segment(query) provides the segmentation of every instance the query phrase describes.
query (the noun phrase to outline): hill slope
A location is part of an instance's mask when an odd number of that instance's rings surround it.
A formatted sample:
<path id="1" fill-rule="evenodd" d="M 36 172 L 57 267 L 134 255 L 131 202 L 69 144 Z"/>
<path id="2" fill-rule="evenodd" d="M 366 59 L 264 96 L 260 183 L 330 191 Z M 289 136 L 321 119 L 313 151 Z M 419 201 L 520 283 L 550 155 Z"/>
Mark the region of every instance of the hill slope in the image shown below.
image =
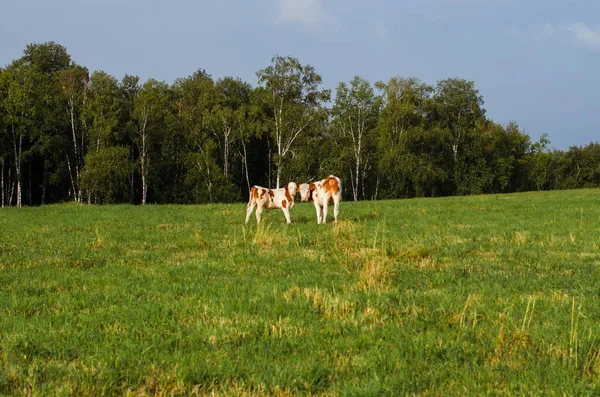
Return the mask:
<path id="1" fill-rule="evenodd" d="M 597 389 L 600 369 L 600 214 L 597 189 L 452 198 L 342 203 L 340 224 L 317 225 L 313 205 L 297 202 L 292 211 L 293 224 L 287 226 L 280 211 L 263 214 L 263 225 L 243 225 L 246 205 L 168 206 L 48 206 L 37 208 L 0 208 L 0 393 L 44 395 L 62 393 L 78 395 L 188 393 L 263 394 L 481 394 L 485 392 L 509 394 L 583 394 Z"/>

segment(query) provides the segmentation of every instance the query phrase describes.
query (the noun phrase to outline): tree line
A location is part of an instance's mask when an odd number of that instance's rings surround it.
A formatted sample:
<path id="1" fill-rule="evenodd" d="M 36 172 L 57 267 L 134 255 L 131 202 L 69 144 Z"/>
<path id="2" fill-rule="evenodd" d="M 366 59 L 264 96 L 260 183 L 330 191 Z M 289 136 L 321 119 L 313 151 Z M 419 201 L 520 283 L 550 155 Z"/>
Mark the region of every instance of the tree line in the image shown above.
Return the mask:
<path id="1" fill-rule="evenodd" d="M 194 203 L 246 201 L 251 184 L 277 188 L 288 181 L 309 181 L 336 174 L 344 181 L 344 200 L 356 200 L 461 195 L 591 187 L 600 186 L 600 144 L 594 143 L 564 151 L 550 149 L 550 142 L 544 133 L 535 143 L 513 122 L 503 126 L 487 118 L 483 98 L 472 81 L 449 77 L 430 86 L 416 78 L 395 77 L 372 84 L 360 76 L 338 84 L 334 93 L 322 87 L 322 78 L 311 65 L 303 65 L 293 57 L 275 56 L 267 67 L 256 72 L 256 87 L 234 76 L 214 80 L 204 69 L 170 83 L 150 79 L 142 83 L 137 76 L 126 75 L 120 80 L 102 71 L 90 71 L 72 60 L 65 47 L 53 42 L 27 45 L 21 58 L 0 69 L 0 204 L 20 206 L 70 201 L 89 203 Z"/>

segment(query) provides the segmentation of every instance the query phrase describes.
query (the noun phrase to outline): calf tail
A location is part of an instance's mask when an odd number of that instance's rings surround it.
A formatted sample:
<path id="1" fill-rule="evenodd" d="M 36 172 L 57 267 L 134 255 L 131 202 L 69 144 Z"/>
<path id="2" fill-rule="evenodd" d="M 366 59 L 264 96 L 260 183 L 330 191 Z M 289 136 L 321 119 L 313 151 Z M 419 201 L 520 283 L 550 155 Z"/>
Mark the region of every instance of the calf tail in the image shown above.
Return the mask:
<path id="1" fill-rule="evenodd" d="M 256 186 L 253 186 L 250 191 L 249 194 L 248 208 L 249 207 L 250 207 L 252 203 L 253 199 L 253 198 L 257 197 L 257 190 Z"/>
<path id="2" fill-rule="evenodd" d="M 340 179 L 333 175 L 328 176 L 323 182 L 324 187 L 325 186 L 326 191 L 330 191 L 334 194 L 337 194 L 341 189 L 341 184 Z"/>

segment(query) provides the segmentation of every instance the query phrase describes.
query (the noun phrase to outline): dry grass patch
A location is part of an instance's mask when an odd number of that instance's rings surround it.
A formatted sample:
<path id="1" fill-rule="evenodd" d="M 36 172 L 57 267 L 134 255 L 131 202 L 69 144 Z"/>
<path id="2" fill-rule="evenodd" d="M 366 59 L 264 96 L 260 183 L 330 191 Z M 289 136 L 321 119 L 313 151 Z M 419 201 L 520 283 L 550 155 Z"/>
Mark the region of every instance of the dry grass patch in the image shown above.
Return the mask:
<path id="1" fill-rule="evenodd" d="M 367 306 L 364 311 L 360 315 L 360 320 L 362 324 L 366 325 L 369 330 L 377 326 L 384 326 L 385 324 L 384 317 L 381 312 L 377 309 L 369 306 Z"/>
<path id="2" fill-rule="evenodd" d="M 180 226 L 179 224 L 160 224 L 156 226 L 158 230 L 164 231 L 177 230 L 181 227 Z"/>
<path id="3" fill-rule="evenodd" d="M 334 256 L 339 265 L 347 270 L 350 274 L 357 274 L 359 279 L 355 288 L 360 291 L 374 291 L 379 292 L 388 288 L 391 277 L 394 272 L 394 261 L 387 254 L 384 240 L 379 247 L 377 242 L 379 227 L 374 236 L 372 247 L 364 247 L 356 237 L 357 232 L 355 224 L 350 222 L 339 222 L 334 228 L 335 245 Z M 385 236 L 385 231 L 381 234 Z"/>
<path id="4" fill-rule="evenodd" d="M 173 367 L 169 372 L 152 365 L 149 371 L 148 376 L 144 379 L 144 383 L 138 388 L 124 391 L 124 395 L 129 397 L 138 396 L 167 396 L 182 395 L 186 393 L 187 389 L 182 379 L 177 375 L 177 365 Z"/>
<path id="5" fill-rule="evenodd" d="M 251 383 L 247 385 L 240 384 L 235 381 L 231 381 L 226 384 L 209 390 L 208 391 L 204 385 L 197 385 L 185 394 L 193 396 L 227 397 L 233 396 L 240 397 L 262 397 L 266 396 L 281 397 L 290 397 L 298 395 L 298 392 L 293 391 L 288 388 L 277 385 L 271 387 L 267 387 L 263 384 L 259 384 Z M 334 396 L 339 394 L 332 392 L 322 392 L 317 394 L 310 393 L 306 394 L 310 396 L 316 395 L 323 396 Z"/>
<path id="6" fill-rule="evenodd" d="M 496 260 L 496 255 L 497 253 L 493 251 L 475 251 L 475 254 L 480 257 L 488 261 L 489 262 L 495 262 Z"/>
<path id="7" fill-rule="evenodd" d="M 496 367 L 504 365 L 512 369 L 517 370 L 522 367 L 523 361 L 520 355 L 520 352 L 527 349 L 531 342 L 528 332 L 517 328 L 507 332 L 505 324 L 501 324 L 497 336 L 495 340 L 493 349 L 488 355 L 485 362 L 485 366 Z"/>
<path id="8" fill-rule="evenodd" d="M 421 259 L 416 262 L 416 266 L 419 270 L 423 271 L 428 270 L 439 270 L 440 268 L 436 259 L 437 258 L 431 257 L 426 257 Z"/>
<path id="9" fill-rule="evenodd" d="M 267 224 L 263 222 L 257 225 L 254 232 L 251 236 L 252 243 L 263 249 L 266 248 L 281 247 L 287 242 L 284 238 L 284 232 L 279 228 L 272 228 L 272 224 Z M 243 230 L 244 236 L 244 240 L 246 240 L 246 229 L 244 226 Z"/>
<path id="10" fill-rule="evenodd" d="M 515 232 L 513 239 L 514 244 L 519 247 L 525 245 L 528 241 L 529 235 L 528 237 L 528 232 L 524 231 L 517 231 L 519 232 Z"/>
<path id="11" fill-rule="evenodd" d="M 338 295 L 333 295 L 318 288 L 307 288 L 301 289 L 297 286 L 295 286 L 283 293 L 283 296 L 286 301 L 290 301 L 294 299 L 304 299 L 306 302 L 311 304 L 322 316 L 328 319 L 348 320 L 354 314 L 354 303 Z"/>
<path id="12" fill-rule="evenodd" d="M 95 251 L 97 251 L 103 248 L 104 246 L 104 235 L 103 237 L 96 226 L 95 230 L 95 234 L 96 238 L 90 245 L 90 248 Z"/>
<path id="13" fill-rule="evenodd" d="M 359 279 L 357 287 L 359 290 L 380 292 L 387 289 L 389 286 L 390 280 L 394 272 L 393 260 L 387 256 L 385 250 L 381 249 L 368 252 L 362 259 L 362 265 L 359 269 Z"/>
<path id="14" fill-rule="evenodd" d="M 580 253 L 577 255 L 581 258 L 593 258 L 600 257 L 600 253 L 595 253 L 596 252 L 592 253 Z"/>
<path id="15" fill-rule="evenodd" d="M 494 244 L 497 244 L 504 243 L 505 239 L 505 237 L 501 235 L 492 235 L 490 238 L 490 242 Z"/>
<path id="16" fill-rule="evenodd" d="M 359 244 L 358 240 L 356 236 L 356 226 L 353 222 L 349 221 L 341 221 L 334 224 L 333 232 L 334 238 L 334 243 L 336 251 L 342 251 L 355 249 Z"/>
<path id="17" fill-rule="evenodd" d="M 267 324 L 267 331 L 270 337 L 281 339 L 285 339 L 295 337 L 304 337 L 309 335 L 309 331 L 303 327 L 298 327 L 291 324 L 289 317 L 279 318 L 274 322 Z"/>
<path id="18" fill-rule="evenodd" d="M 326 263 L 329 258 L 326 254 L 326 252 L 322 250 L 312 249 L 302 249 L 301 252 L 302 256 L 309 259 L 317 261 L 320 263 Z"/>
<path id="19" fill-rule="evenodd" d="M 474 328 L 477 324 L 478 318 L 477 309 L 479 302 L 480 297 L 476 294 L 469 294 L 462 309 L 459 310 L 452 313 L 449 318 L 449 322 L 452 323 L 459 324 L 460 327 L 465 327 L 468 325 Z"/>

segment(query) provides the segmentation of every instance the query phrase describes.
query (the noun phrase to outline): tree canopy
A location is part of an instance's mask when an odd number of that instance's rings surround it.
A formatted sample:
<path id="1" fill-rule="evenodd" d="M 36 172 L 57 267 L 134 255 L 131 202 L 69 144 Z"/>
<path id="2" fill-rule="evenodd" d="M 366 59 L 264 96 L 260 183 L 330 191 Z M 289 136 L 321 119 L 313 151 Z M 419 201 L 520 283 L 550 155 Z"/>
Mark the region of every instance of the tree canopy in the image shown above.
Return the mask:
<path id="1" fill-rule="evenodd" d="M 487 117 L 483 97 L 473 81 L 450 77 L 430 85 L 415 77 L 392 76 L 389 80 L 372 83 L 360 76 L 338 83 L 334 93 L 325 88 L 315 67 L 290 56 L 274 56 L 269 64 L 256 72 L 257 82 L 247 82 L 235 77 L 214 78 L 203 69 L 170 83 L 149 79 L 142 83 L 136 75 L 125 75 L 121 81 L 103 71 L 92 71 L 74 61 L 63 46 L 50 42 L 27 45 L 22 56 L 0 70 L 0 204 L 20 206 L 69 201 L 96 203 L 192 203 L 245 201 L 252 184 L 277 187 L 289 181 L 301 182 L 320 179 L 334 173 L 344 181 L 344 200 L 356 200 L 498 193 L 600 186 L 600 144 L 595 142 L 563 151 L 550 149 L 550 142 L 544 133 L 535 143 L 514 121 L 503 126 Z"/>

